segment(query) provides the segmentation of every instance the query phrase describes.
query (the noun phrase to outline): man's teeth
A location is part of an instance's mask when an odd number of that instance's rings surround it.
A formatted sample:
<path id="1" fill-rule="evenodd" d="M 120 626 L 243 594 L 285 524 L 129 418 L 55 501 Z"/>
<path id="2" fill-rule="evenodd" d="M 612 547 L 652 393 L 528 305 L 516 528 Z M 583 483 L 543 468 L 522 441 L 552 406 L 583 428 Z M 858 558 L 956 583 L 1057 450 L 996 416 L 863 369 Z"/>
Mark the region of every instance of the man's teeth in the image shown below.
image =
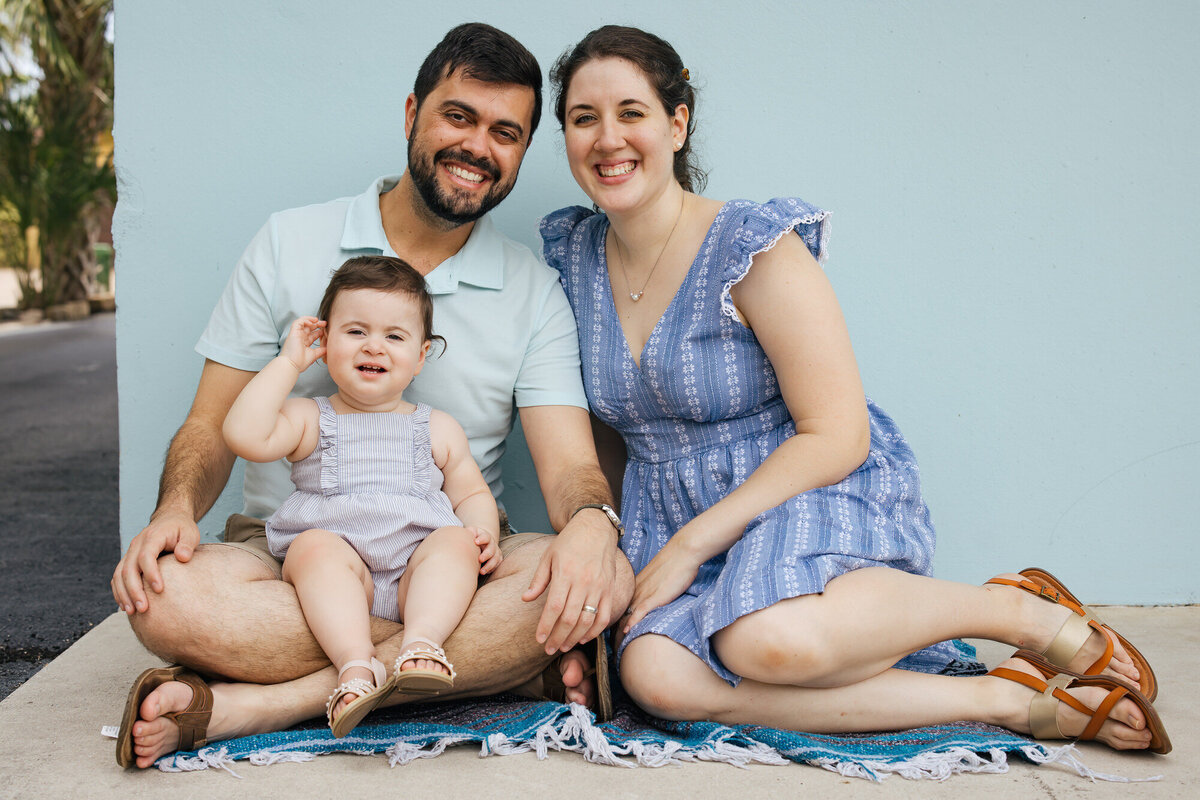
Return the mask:
<path id="1" fill-rule="evenodd" d="M 470 172 L 454 165 L 447 165 L 447 169 L 451 174 L 474 183 L 482 182 L 485 177 L 481 174 Z"/>
<path id="2" fill-rule="evenodd" d="M 627 174 L 634 169 L 635 162 L 625 162 L 621 164 L 613 166 L 598 166 L 599 172 L 603 177 L 615 177 L 620 175 Z"/>

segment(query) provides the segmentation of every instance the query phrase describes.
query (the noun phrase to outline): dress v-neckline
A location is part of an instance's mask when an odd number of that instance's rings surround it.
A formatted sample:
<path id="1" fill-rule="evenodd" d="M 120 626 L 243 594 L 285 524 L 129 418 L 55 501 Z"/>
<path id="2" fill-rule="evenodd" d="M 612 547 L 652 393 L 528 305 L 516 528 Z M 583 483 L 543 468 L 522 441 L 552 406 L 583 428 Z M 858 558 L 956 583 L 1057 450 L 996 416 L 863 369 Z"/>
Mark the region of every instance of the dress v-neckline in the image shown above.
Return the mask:
<path id="1" fill-rule="evenodd" d="M 667 306 L 656 322 L 636 358 L 629 338 L 621 322 L 620 314 L 616 307 L 615 292 L 607 258 L 607 234 L 611 224 L 606 215 L 603 229 L 599 232 L 600 248 L 600 265 L 606 278 L 607 290 L 607 308 L 619 331 L 625 346 L 623 351 L 637 373 L 641 376 L 646 350 L 658 336 L 664 322 L 679 303 L 679 299 L 692 280 L 696 266 L 730 203 L 725 202 L 721 206 L 707 230 L 695 255 L 690 263 L 683 279 Z"/>

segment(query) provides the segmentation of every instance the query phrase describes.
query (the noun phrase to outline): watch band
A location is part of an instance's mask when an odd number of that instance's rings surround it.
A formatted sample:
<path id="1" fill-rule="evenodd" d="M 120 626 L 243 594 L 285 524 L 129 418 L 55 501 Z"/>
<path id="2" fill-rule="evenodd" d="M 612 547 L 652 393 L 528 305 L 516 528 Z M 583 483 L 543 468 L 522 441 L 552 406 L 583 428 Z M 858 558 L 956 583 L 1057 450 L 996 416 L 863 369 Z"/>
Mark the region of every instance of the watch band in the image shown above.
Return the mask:
<path id="1" fill-rule="evenodd" d="M 624 527 L 618 514 L 610 505 L 601 503 L 582 504 L 572 512 L 571 517 L 572 518 L 581 511 L 587 509 L 596 509 L 602 511 L 616 530 L 618 534 L 618 541 L 623 535 L 624 531 Z"/>

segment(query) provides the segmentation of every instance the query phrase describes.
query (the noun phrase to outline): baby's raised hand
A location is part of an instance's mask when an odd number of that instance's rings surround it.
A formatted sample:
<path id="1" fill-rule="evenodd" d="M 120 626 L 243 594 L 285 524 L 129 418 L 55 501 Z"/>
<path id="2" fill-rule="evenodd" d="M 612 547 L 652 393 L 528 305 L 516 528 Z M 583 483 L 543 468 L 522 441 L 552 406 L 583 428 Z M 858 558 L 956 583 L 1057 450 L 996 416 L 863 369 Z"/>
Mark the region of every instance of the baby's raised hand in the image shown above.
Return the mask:
<path id="1" fill-rule="evenodd" d="M 280 356 L 288 359 L 301 373 L 325 354 L 326 350 L 324 345 L 313 347 L 324 335 L 326 322 L 310 316 L 295 319 L 281 350 Z"/>

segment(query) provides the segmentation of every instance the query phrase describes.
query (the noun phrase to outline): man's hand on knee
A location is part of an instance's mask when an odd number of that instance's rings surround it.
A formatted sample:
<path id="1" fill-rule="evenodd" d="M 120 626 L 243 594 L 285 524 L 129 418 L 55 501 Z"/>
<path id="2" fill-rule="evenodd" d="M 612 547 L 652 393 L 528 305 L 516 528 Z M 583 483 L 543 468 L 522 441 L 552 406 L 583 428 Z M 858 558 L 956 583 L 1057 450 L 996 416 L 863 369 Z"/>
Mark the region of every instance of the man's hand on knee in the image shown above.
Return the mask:
<path id="1" fill-rule="evenodd" d="M 579 514 L 551 542 L 543 554 L 530 585 L 522 597 L 528 602 L 545 595 L 545 605 L 536 630 L 537 641 L 544 645 L 547 653 L 566 652 L 580 642 L 588 641 L 601 634 L 615 617 L 624 612 L 624 606 L 617 609 L 615 556 L 619 555 L 614 532 L 608 521 L 590 520 Z"/>
<path id="2" fill-rule="evenodd" d="M 145 590 L 146 584 L 156 593 L 160 593 L 166 588 L 157 560 L 163 553 L 172 552 L 178 562 L 185 563 L 190 560 L 200 539 L 200 532 L 194 520 L 188 515 L 169 511 L 155 515 L 148 526 L 135 537 L 114 571 L 111 583 L 114 598 L 124 612 L 130 615 L 148 610 L 150 601 Z"/>

